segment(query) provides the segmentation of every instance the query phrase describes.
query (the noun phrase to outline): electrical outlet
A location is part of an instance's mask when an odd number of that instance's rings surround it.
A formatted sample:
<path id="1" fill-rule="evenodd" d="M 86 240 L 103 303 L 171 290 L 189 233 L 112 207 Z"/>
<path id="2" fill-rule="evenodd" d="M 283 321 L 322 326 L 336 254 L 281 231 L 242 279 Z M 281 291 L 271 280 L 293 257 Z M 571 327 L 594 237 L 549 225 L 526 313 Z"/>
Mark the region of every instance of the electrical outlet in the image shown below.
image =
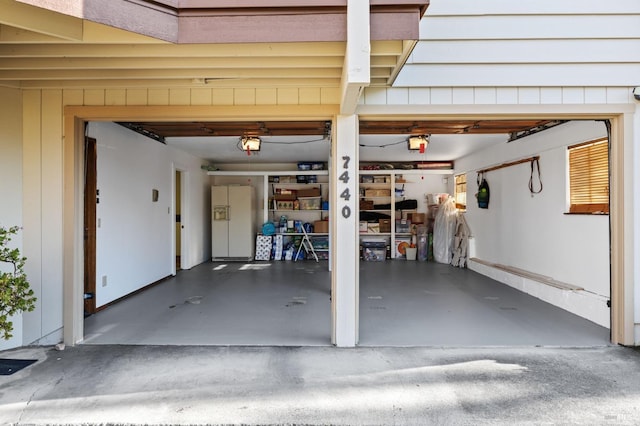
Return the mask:
<path id="1" fill-rule="evenodd" d="M 106 287 L 107 285 L 107 276 L 102 276 L 102 287 Z"/>

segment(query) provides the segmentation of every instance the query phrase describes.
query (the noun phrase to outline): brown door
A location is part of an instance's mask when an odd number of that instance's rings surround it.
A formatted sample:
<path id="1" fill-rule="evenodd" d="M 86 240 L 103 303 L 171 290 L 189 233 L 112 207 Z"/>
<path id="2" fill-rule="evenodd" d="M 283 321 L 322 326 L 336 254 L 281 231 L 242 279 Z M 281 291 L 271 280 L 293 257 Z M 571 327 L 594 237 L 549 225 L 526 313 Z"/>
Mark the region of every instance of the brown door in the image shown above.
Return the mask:
<path id="1" fill-rule="evenodd" d="M 85 179 L 84 202 L 84 308 L 85 316 L 95 313 L 96 309 L 95 295 L 96 289 L 96 204 L 99 202 L 97 188 L 97 163 L 96 140 L 92 138 L 85 138 Z"/>

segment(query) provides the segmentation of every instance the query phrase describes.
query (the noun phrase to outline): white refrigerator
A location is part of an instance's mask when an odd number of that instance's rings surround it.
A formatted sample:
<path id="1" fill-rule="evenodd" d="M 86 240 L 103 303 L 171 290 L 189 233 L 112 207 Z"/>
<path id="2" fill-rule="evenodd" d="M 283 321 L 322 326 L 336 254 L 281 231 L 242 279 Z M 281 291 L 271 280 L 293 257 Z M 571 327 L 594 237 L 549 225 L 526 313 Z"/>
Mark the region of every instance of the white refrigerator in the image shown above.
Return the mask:
<path id="1" fill-rule="evenodd" d="M 252 186 L 229 185 L 227 186 L 212 186 L 211 200 L 212 204 L 212 259 L 239 258 L 250 260 L 253 258 L 254 246 L 254 231 L 253 218 L 254 190 Z"/>

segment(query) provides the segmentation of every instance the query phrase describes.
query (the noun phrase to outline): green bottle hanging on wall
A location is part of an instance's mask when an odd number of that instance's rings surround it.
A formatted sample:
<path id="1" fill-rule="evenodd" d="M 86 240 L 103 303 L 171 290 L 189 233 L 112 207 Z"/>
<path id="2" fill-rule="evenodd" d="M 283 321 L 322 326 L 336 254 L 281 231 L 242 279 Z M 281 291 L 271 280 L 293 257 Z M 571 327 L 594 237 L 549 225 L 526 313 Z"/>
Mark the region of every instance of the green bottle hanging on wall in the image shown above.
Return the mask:
<path id="1" fill-rule="evenodd" d="M 479 183 L 478 189 L 478 193 L 476 194 L 478 203 L 478 207 L 484 209 L 488 209 L 490 196 L 490 191 L 488 183 L 484 177 L 482 177 Z"/>

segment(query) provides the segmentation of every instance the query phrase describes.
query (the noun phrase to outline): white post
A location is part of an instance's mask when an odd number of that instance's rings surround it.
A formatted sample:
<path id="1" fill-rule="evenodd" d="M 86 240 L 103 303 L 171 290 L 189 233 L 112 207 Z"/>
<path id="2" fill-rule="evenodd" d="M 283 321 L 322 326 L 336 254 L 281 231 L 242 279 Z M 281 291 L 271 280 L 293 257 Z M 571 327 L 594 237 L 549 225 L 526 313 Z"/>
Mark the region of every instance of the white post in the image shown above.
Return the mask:
<path id="1" fill-rule="evenodd" d="M 370 84 L 370 5 L 368 0 L 349 0 L 347 6 L 347 45 L 341 84 L 341 96 L 340 115 L 334 119 L 330 176 L 331 241 L 332 313 L 332 344 L 343 347 L 354 347 L 358 342 L 359 288 L 359 240 L 358 219 L 359 209 L 358 184 L 359 120 L 355 113 L 363 88 Z"/>
<path id="2" fill-rule="evenodd" d="M 368 0 L 349 0 L 347 8 L 347 42 L 341 84 L 341 97 L 340 114 L 347 115 L 354 114 L 363 90 L 370 84 L 370 56 L 371 52 L 370 41 L 370 5 Z"/>
<path id="3" fill-rule="evenodd" d="M 358 155 L 359 121 L 356 115 L 336 116 L 333 127 L 331 180 L 332 184 L 330 207 L 333 211 L 331 224 L 332 288 L 332 344 L 343 347 L 354 347 L 358 342 L 359 290 L 359 278 L 358 181 Z"/>

